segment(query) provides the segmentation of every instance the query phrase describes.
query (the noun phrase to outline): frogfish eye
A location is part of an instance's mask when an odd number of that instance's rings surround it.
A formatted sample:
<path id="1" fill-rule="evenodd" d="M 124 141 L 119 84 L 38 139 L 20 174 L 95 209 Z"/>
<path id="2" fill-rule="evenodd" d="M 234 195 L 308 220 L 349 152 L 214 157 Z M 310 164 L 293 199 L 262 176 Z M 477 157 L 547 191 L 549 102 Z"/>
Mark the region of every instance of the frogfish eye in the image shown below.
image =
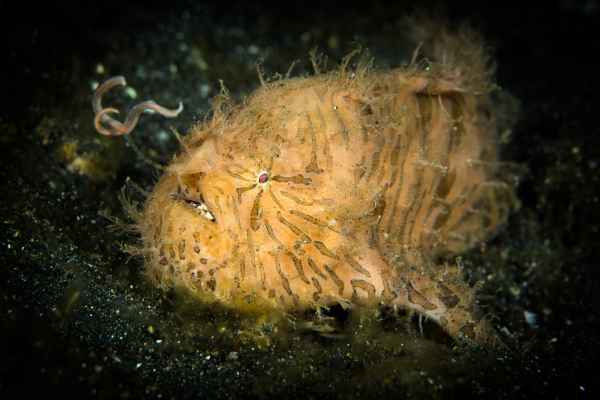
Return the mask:
<path id="1" fill-rule="evenodd" d="M 264 171 L 260 173 L 259 172 L 258 179 L 258 183 L 263 184 L 265 183 L 269 180 L 269 176 L 268 172 Z"/>

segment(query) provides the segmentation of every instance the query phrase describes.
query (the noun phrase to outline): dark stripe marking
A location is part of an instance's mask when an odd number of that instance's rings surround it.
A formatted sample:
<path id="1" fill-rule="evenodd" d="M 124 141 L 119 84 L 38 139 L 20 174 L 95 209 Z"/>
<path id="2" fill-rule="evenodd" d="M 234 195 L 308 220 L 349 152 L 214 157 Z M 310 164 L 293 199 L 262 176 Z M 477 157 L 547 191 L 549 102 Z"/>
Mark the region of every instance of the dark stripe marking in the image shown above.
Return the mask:
<path id="1" fill-rule="evenodd" d="M 335 285 L 338 287 L 340 296 L 343 296 L 344 288 L 344 283 L 338 276 L 328 265 L 324 265 L 325 270 L 326 270 L 332 279 Z"/>

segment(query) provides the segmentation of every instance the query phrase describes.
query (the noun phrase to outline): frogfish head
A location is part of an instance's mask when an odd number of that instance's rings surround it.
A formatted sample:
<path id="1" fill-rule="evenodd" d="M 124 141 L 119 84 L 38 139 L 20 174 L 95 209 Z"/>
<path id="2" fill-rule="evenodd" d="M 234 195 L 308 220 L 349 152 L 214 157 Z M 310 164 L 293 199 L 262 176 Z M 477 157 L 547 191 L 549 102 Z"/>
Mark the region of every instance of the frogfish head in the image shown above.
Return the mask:
<path id="1" fill-rule="evenodd" d="M 203 300 L 213 300 L 237 307 L 261 307 L 267 304 L 277 308 L 291 308 L 346 301 L 359 292 L 366 301 L 376 302 L 376 294 L 384 291 L 387 264 L 365 238 L 369 227 L 378 217 L 374 211 L 383 196 L 382 185 L 357 181 L 364 174 L 364 153 L 375 153 L 377 142 L 357 133 L 361 118 L 367 111 L 358 97 L 359 90 L 340 90 L 326 77 L 319 80 L 298 79 L 283 87 L 260 91 L 246 104 L 223 123 L 217 118 L 197 128 L 184 145 L 184 151 L 173 161 L 147 201 L 140 229 L 147 256 L 146 274 L 156 284 L 165 288 L 183 286 L 195 292 Z"/>

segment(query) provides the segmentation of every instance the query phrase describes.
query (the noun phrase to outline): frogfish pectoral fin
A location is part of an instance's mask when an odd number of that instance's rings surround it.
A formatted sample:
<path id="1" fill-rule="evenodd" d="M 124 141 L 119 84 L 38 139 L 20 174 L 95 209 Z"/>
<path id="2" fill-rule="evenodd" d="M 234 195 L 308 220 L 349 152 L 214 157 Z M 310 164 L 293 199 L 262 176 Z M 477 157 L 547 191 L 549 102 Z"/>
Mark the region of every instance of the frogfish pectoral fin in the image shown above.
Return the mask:
<path id="1" fill-rule="evenodd" d="M 392 300 L 391 304 L 416 312 L 436 322 L 453 338 L 468 343 L 495 348 L 501 348 L 505 347 L 494 328 L 478 309 L 473 288 L 469 287 L 462 279 L 456 276 L 456 270 L 448 275 L 448 266 L 437 268 L 441 273 L 430 274 L 415 270 L 401 273 L 396 290 L 397 296 Z"/>

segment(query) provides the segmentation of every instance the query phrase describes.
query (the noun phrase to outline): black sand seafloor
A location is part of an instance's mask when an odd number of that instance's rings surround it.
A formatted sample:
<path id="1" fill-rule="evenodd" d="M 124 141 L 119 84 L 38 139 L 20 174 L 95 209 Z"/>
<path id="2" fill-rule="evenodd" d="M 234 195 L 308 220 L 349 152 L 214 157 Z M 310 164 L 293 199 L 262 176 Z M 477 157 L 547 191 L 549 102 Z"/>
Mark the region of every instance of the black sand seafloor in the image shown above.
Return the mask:
<path id="1" fill-rule="evenodd" d="M 260 6 L 234 2 L 220 4 L 123 2 L 106 5 L 53 5 L 0 4 L 3 35 L 2 105 L 0 111 L 0 399 L 13 399 L 36 393 L 81 398 L 157 398 L 172 399 L 279 398 L 597 398 L 600 385 L 592 372 L 600 361 L 599 312 L 600 144 L 598 35 L 599 1 L 561 1 L 540 5 L 496 3 L 476 6 L 418 2 L 420 10 L 441 12 L 454 24 L 470 21 L 494 49 L 499 86 L 516 98 L 517 126 L 502 134 L 503 157 L 520 164 L 519 209 L 496 237 L 454 261 L 461 263 L 470 283 L 480 282 L 480 304 L 510 350 L 492 352 L 455 343 L 432 323 L 388 310 L 351 312 L 341 309 L 324 310 L 325 316 L 291 316 L 286 323 L 272 324 L 268 320 L 241 318 L 230 311 L 194 304 L 175 294 L 154 289 L 141 278 L 142 261 L 131 257 L 122 249 L 136 237 L 114 226 L 128 219 L 119 198 L 125 196 L 139 205 L 179 145 L 172 129 L 184 135 L 192 124 L 206 117 L 212 97 L 221 91 L 221 80 L 234 98 L 242 98 L 258 86 L 257 62 L 267 78 L 286 73 L 291 63 L 298 59 L 292 76 L 310 73 L 309 52 L 316 47 L 334 65 L 357 46 L 368 49 L 379 67 L 397 67 L 411 58 L 403 45 L 401 21 L 416 5 L 375 1 L 359 6 L 336 4 Z M 111 93 L 107 100 L 123 109 L 148 97 L 173 108 L 181 99 L 186 107 L 177 119 L 168 120 L 146 115 L 130 138 L 105 138 L 95 133 L 90 99 L 95 85 L 112 76 L 125 75 L 130 87 Z"/>

